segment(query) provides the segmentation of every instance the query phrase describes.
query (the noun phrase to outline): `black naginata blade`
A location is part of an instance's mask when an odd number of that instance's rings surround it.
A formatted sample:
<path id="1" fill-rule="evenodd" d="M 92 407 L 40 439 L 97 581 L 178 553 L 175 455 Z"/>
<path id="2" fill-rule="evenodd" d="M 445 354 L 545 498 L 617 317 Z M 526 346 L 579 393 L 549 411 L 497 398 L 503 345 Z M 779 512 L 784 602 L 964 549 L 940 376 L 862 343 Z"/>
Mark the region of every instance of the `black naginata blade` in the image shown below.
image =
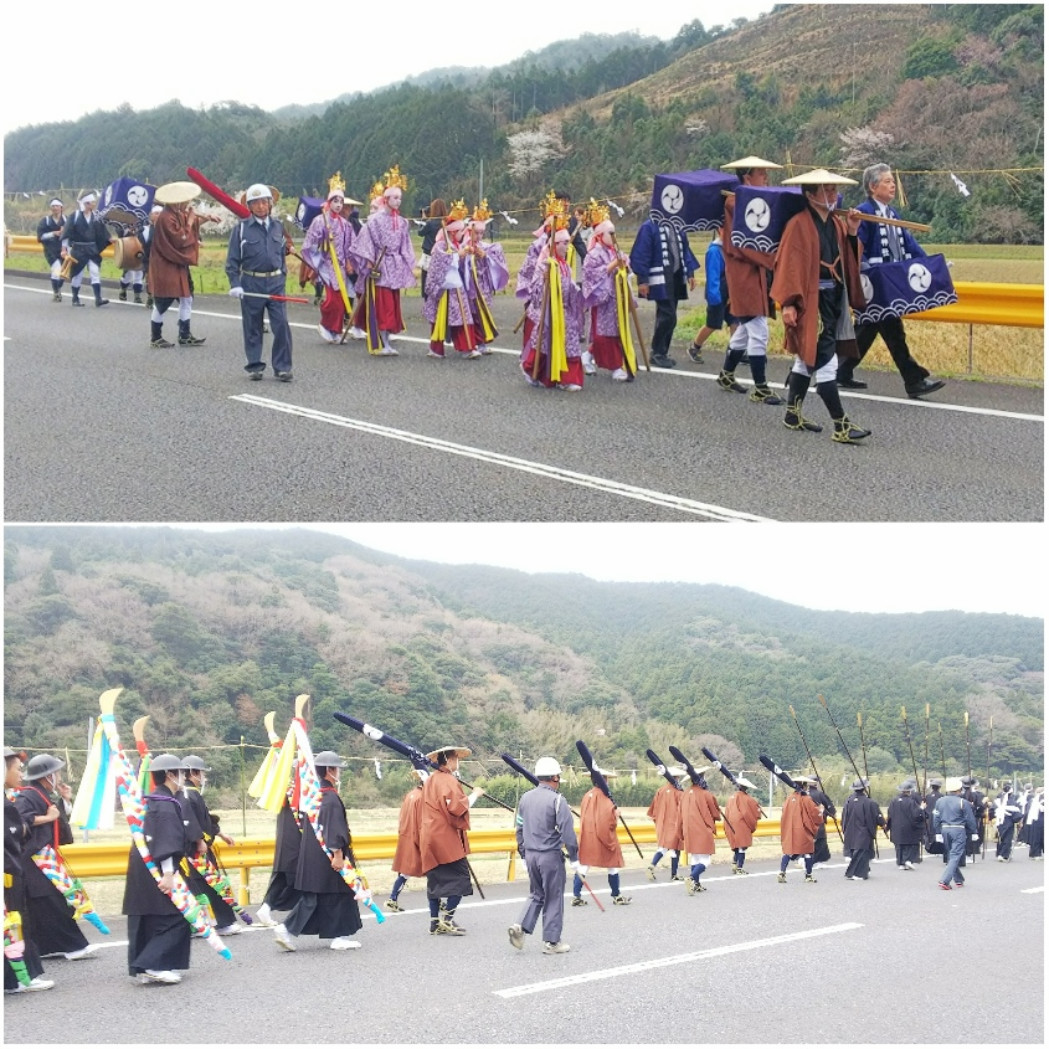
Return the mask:
<path id="1" fill-rule="evenodd" d="M 510 755 L 506 753 L 501 753 L 501 758 L 512 770 L 524 778 L 534 786 L 538 786 L 539 780 L 533 773 L 529 771 Z"/>
<path id="2" fill-rule="evenodd" d="M 645 754 L 656 767 L 657 771 L 673 786 L 679 791 L 683 790 L 662 761 L 655 753 L 652 749 L 648 749 Z"/>
<path id="3" fill-rule="evenodd" d="M 738 788 L 738 783 L 736 778 L 733 773 L 724 766 L 710 749 L 704 747 L 700 749 L 710 763 L 729 780 L 732 785 Z"/>
<path id="4" fill-rule="evenodd" d="M 592 755 L 585 743 L 581 740 L 576 740 L 576 747 L 590 775 L 592 783 L 615 805 L 615 801 L 612 795 L 606 779 L 599 769 L 595 766 Z"/>
<path id="5" fill-rule="evenodd" d="M 413 767 L 422 771 L 430 771 L 437 767 L 435 763 L 430 761 L 418 748 L 405 743 L 375 727 L 337 710 L 332 716 L 338 721 L 360 732 L 368 738 L 389 748 L 405 757 L 412 763 Z"/>
<path id="6" fill-rule="evenodd" d="M 691 780 L 694 785 L 701 785 L 702 781 L 702 776 L 696 770 L 680 750 L 674 745 L 670 745 L 669 749 L 673 757 L 684 765 L 688 773 Z"/>
<path id="7" fill-rule="evenodd" d="M 771 772 L 792 790 L 797 790 L 798 786 L 793 779 L 784 772 L 778 765 L 765 755 L 759 755 L 759 760 L 765 768 Z"/>

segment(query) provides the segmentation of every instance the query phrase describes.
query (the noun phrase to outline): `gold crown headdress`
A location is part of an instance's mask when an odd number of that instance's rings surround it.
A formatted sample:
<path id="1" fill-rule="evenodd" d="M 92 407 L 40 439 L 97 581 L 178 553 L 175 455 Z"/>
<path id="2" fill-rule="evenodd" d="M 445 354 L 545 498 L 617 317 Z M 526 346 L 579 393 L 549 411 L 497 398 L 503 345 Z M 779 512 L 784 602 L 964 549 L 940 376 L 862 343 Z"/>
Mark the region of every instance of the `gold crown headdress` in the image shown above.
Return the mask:
<path id="1" fill-rule="evenodd" d="M 402 190 L 406 190 L 408 186 L 408 179 L 399 172 L 399 165 L 395 165 L 384 174 L 385 189 L 398 188 Z"/>
<path id="2" fill-rule="evenodd" d="M 609 209 L 606 205 L 598 203 L 594 198 L 590 198 L 589 204 L 586 210 L 585 217 L 585 222 L 588 227 L 594 228 L 604 221 L 608 221 L 610 217 L 610 213 Z"/>
<path id="3" fill-rule="evenodd" d="M 346 183 L 341 176 L 341 171 L 337 171 L 328 181 L 329 189 L 329 196 L 334 193 L 337 193 L 345 198 Z"/>
<path id="4" fill-rule="evenodd" d="M 568 224 L 568 202 L 555 196 L 552 189 L 540 203 L 540 213 L 544 221 L 550 220 L 552 231 L 566 229 Z"/>
<path id="5" fill-rule="evenodd" d="M 472 217 L 475 222 L 486 222 L 492 217 L 492 213 L 488 206 L 487 198 L 484 198 L 478 206 L 474 209 Z"/>
<path id="6" fill-rule="evenodd" d="M 371 200 L 382 196 L 385 188 L 381 179 L 373 183 L 369 196 Z"/>
<path id="7" fill-rule="evenodd" d="M 469 211 L 465 203 L 464 199 L 460 198 L 459 200 L 453 202 L 450 207 L 447 217 L 447 222 L 458 221 L 463 221 L 469 216 Z"/>

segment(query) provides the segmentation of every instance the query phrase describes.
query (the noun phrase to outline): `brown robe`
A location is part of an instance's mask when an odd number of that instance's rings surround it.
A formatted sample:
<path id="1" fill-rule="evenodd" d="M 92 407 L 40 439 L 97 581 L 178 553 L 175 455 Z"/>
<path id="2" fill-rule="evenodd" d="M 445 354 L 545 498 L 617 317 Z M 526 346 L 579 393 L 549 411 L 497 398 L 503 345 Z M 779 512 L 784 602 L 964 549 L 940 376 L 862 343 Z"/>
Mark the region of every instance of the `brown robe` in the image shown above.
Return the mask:
<path id="1" fill-rule="evenodd" d="M 624 862 L 622 850 L 617 837 L 617 810 L 608 797 L 598 787 L 594 787 L 583 796 L 580 808 L 579 861 L 583 865 L 607 868 L 621 868 Z"/>
<path id="2" fill-rule="evenodd" d="M 688 854 L 711 855 L 715 852 L 715 823 L 723 817 L 715 797 L 710 791 L 693 784 L 684 793 L 681 809 L 684 849 Z"/>
<path id="3" fill-rule="evenodd" d="M 398 839 L 392 866 L 392 870 L 406 877 L 420 877 L 425 873 L 423 868 L 420 847 L 420 838 L 423 809 L 422 804 L 422 784 L 411 789 L 403 800 L 399 814 Z"/>
<path id="4" fill-rule="evenodd" d="M 785 329 L 785 347 L 791 353 L 800 357 L 810 368 L 815 366 L 819 321 L 820 238 L 815 223 L 818 219 L 810 206 L 787 222 L 777 253 L 771 295 L 781 307 L 795 306 L 798 317 L 796 327 Z M 838 239 L 845 283 L 850 304 L 855 309 L 864 308 L 865 302 L 860 277 L 859 262 L 861 250 L 856 239 L 851 246 L 843 221 L 831 216 Z M 859 356 L 855 342 L 839 342 L 838 356 Z"/>
<path id="5" fill-rule="evenodd" d="M 760 807 L 756 799 L 740 790 L 731 796 L 726 804 L 726 835 L 732 849 L 746 849 L 752 844 L 754 831 L 758 823 Z"/>
<path id="6" fill-rule="evenodd" d="M 683 792 L 667 783 L 657 791 L 646 813 L 656 824 L 656 837 L 658 848 L 665 849 L 680 850 L 683 844 L 680 812 Z"/>
<path id="7" fill-rule="evenodd" d="M 816 833 L 824 821 L 820 809 L 809 795 L 795 792 L 786 799 L 781 814 L 781 847 L 784 855 L 807 855 L 813 852 Z"/>
<path id="8" fill-rule="evenodd" d="M 731 234 L 735 205 L 735 196 L 725 197 L 725 215 L 722 239 L 722 245 L 729 299 L 729 309 L 734 317 L 774 316 L 775 312 L 769 301 L 767 274 L 774 269 L 775 255 L 748 248 L 735 247 L 731 242 Z"/>
<path id="9" fill-rule="evenodd" d="M 422 789 L 420 840 L 421 865 L 424 873 L 438 866 L 462 859 L 469 853 L 467 833 L 470 826 L 469 800 L 459 780 L 447 770 L 438 770 L 430 775 Z"/>
<path id="10" fill-rule="evenodd" d="M 181 211 L 166 206 L 156 217 L 153 226 L 148 277 L 149 292 L 156 298 L 180 298 L 190 296 L 189 266 L 198 264 L 199 254 L 199 217 L 188 211 Z"/>

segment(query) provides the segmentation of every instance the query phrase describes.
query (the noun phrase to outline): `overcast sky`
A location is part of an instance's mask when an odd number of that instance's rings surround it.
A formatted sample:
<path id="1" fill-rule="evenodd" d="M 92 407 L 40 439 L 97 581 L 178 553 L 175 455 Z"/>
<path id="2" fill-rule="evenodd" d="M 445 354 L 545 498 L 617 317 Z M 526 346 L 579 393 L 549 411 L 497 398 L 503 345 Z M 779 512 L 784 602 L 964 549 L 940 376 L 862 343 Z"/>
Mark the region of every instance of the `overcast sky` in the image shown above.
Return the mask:
<path id="1" fill-rule="evenodd" d="M 722 8 L 683 4 L 647 5 L 618 0 L 593 5 L 542 0 L 500 8 L 485 0 L 459 0 L 446 7 L 409 2 L 384 6 L 336 5 L 227 5 L 183 0 L 171 9 L 146 3 L 91 6 L 69 0 L 51 0 L 35 19 L 20 22 L 25 32 L 10 40 L 3 61 L 3 133 L 24 125 L 74 119 L 92 111 L 114 109 L 126 102 L 136 110 L 149 109 L 176 98 L 190 109 L 232 100 L 270 110 L 286 105 L 325 102 L 347 92 L 370 91 L 431 69 L 448 66 L 497 67 L 558 40 L 573 39 L 585 33 L 609 34 L 633 30 L 667 40 L 696 17 L 708 28 L 741 17 L 752 20 L 773 6 L 771 0 L 740 0 Z M 77 48 L 87 48 L 93 57 L 75 70 L 60 56 L 71 54 L 71 41 L 82 32 Z"/>
<path id="2" fill-rule="evenodd" d="M 1039 524 L 975 525 L 866 524 L 741 526 L 682 524 L 395 524 L 301 525 L 336 533 L 362 545 L 411 558 L 440 562 L 489 564 L 529 571 L 577 572 L 598 580 L 721 583 L 811 608 L 872 612 L 911 612 L 951 609 L 973 612 L 997 612 L 1045 617 L 1045 574 L 1038 551 L 1044 550 L 1044 528 Z"/>

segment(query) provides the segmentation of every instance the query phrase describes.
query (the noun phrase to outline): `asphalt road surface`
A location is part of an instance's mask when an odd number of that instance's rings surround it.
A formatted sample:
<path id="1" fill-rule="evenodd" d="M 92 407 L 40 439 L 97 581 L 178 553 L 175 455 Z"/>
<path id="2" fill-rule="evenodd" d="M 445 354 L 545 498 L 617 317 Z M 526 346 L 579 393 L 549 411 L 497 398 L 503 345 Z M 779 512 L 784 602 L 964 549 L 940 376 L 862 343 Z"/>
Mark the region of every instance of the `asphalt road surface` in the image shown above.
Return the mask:
<path id="1" fill-rule="evenodd" d="M 944 893 L 935 886 L 943 865 L 930 857 L 912 873 L 898 871 L 889 858 L 875 864 L 868 882 L 845 881 L 840 857 L 817 873 L 817 885 L 803 883 L 803 871 L 792 865 L 785 886 L 775 882 L 776 863 L 755 863 L 749 877 L 730 877 L 727 864 L 717 864 L 702 878 L 709 891 L 690 898 L 662 865 L 654 885 L 637 869 L 622 874 L 629 907 L 611 907 L 604 871 L 592 870 L 587 878 L 605 907 L 567 908 L 563 938 L 573 949 L 563 956 L 542 955 L 541 925 L 519 953 L 511 947 L 505 931 L 524 907 L 524 882 L 485 887 L 486 902 L 470 896 L 456 913 L 467 934 L 462 938 L 430 937 L 424 892 L 404 892 L 405 914 L 391 914 L 381 927 L 366 916 L 359 951 L 336 953 L 315 937 L 301 937 L 294 955 L 279 950 L 270 930 L 253 928 L 227 940 L 234 959 L 226 963 L 202 941 L 193 943 L 191 967 L 180 986 L 138 985 L 126 975 L 126 920 L 107 916 L 110 938 L 84 925 L 89 940 L 107 945 L 84 961 L 45 961 L 54 990 L 5 998 L 4 1043 L 366 1044 L 370 1043 L 557 1044 L 1044 1044 L 1044 866 L 1017 850 L 1010 865 L 985 862 L 966 867 L 966 889 Z"/>
<path id="2" fill-rule="evenodd" d="M 496 353 L 478 360 L 429 360 L 417 294 L 403 304 L 409 331 L 397 341 L 399 357 L 369 357 L 361 342 L 335 347 L 321 342 L 312 306 L 292 305 L 295 382 L 246 381 L 237 304 L 223 295 L 198 297 L 192 330 L 208 340 L 202 347 L 150 350 L 147 310 L 115 301 L 103 309 L 52 303 L 45 281 L 8 272 L 5 278 L 5 521 L 603 521 L 764 520 L 819 521 L 1041 521 L 1043 517 L 1043 390 L 1034 388 L 954 381 L 927 402 L 907 400 L 897 374 L 869 373 L 870 391 L 842 397 L 850 417 L 874 433 L 863 446 L 838 446 L 829 436 L 786 431 L 781 411 L 716 388 L 719 353 L 696 366 L 679 347 L 675 370 L 642 372 L 633 384 L 614 383 L 606 372 L 589 379 L 582 394 L 530 388 L 518 367 L 520 302 L 498 295 Z M 774 387 L 786 379 L 787 361 L 774 357 L 768 370 Z M 827 424 L 823 405 L 813 393 L 806 402 L 810 417 Z M 651 306 L 641 308 L 646 339 L 652 327 Z M 170 310 L 164 335 L 175 341 L 175 316 Z"/>

